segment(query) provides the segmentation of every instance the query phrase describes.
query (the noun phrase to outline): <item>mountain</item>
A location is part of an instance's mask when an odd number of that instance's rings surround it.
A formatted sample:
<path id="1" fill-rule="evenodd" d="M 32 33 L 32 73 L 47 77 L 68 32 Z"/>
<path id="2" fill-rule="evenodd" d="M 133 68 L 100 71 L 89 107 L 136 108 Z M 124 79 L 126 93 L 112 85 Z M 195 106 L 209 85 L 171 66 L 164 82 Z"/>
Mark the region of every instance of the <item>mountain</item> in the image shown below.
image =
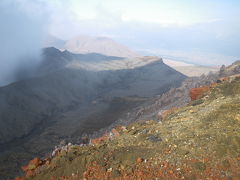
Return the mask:
<path id="1" fill-rule="evenodd" d="M 45 48 L 43 51 L 42 55 L 43 59 L 40 65 L 37 70 L 36 74 L 38 75 L 42 75 L 46 74 L 67 68 L 68 65 L 71 68 L 75 68 L 74 63 L 77 66 L 84 64 L 86 65 L 81 67 L 83 68 L 81 69 L 87 69 L 88 64 L 92 63 L 95 64 L 101 62 L 114 62 L 114 60 L 122 60 L 125 58 L 113 56 L 108 56 L 100 54 L 95 53 L 81 54 L 74 54 L 66 50 L 65 51 L 61 51 L 53 47 L 49 47 L 51 48 Z"/>
<path id="2" fill-rule="evenodd" d="M 55 47 L 62 50 L 67 50 L 74 53 L 82 54 L 93 53 L 97 53 L 109 56 L 127 57 L 128 58 L 139 57 L 140 55 L 135 52 L 127 47 L 123 45 L 118 43 L 111 39 L 106 37 L 97 37 L 85 36 L 81 35 L 83 36 L 77 36 L 65 41 L 60 40 L 51 36 L 46 40 L 45 47 Z"/>
<path id="3" fill-rule="evenodd" d="M 134 58 L 132 61 L 120 57 L 100 55 L 95 53 L 87 54 L 74 54 L 67 51 L 60 51 L 55 48 L 48 48 L 43 50 L 43 61 L 36 71 L 35 75 L 24 80 L 13 83 L 0 89 L 0 178 L 4 179 L 19 172 L 19 166 L 23 164 L 31 158 L 35 156 L 43 156 L 63 140 L 79 143 L 84 134 L 88 135 L 93 133 L 112 124 L 120 118 L 122 114 L 126 114 L 133 108 L 141 104 L 153 96 L 162 94 L 173 87 L 178 87 L 186 77 L 182 74 L 164 64 L 161 58 L 151 57 Z M 93 65 L 95 62 L 97 67 L 100 63 L 104 64 L 103 69 L 94 69 Z M 89 68 L 84 68 L 84 66 L 78 66 L 83 63 L 90 63 Z M 122 59 L 125 63 L 119 64 Z M 110 66 L 105 66 L 107 61 Z M 133 63 L 131 66 L 129 62 Z"/>
<path id="4" fill-rule="evenodd" d="M 150 99 L 139 107 L 151 106 L 151 110 L 146 108 L 139 114 L 146 117 L 147 114 L 154 112 L 155 119 L 148 119 L 134 122 L 128 125 L 119 124 L 102 136 L 90 140 L 88 144 L 61 144 L 53 151 L 52 156 L 44 159 L 35 158 L 22 168 L 27 174 L 20 178 L 25 180 L 44 179 L 98 179 L 183 179 L 239 179 L 240 162 L 240 119 L 239 115 L 240 105 L 240 63 L 236 62 L 230 66 L 222 68 L 219 73 L 199 77 L 186 79 L 180 87 L 171 90 L 161 96 Z M 182 104 L 176 107 L 170 107 L 159 113 L 163 104 L 169 104 L 174 103 L 174 99 L 182 99 Z M 186 95 L 185 90 L 188 91 L 188 103 L 182 97 Z"/>

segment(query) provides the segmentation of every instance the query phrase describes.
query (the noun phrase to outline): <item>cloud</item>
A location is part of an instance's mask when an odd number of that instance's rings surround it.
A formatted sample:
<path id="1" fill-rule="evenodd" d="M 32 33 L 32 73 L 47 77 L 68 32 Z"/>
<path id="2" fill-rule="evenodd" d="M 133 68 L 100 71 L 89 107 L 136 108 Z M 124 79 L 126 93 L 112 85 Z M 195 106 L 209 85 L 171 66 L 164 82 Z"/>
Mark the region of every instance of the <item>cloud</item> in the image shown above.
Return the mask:
<path id="1" fill-rule="evenodd" d="M 15 81 L 18 77 L 15 76 L 20 70 L 25 71 L 39 63 L 42 44 L 46 34 L 47 29 L 46 28 L 45 17 L 40 13 L 34 13 L 39 11 L 44 4 L 40 1 L 35 1 L 15 0 L 17 1 L 9 0 L 1 0 L 0 5 L 0 37 L 1 41 L 0 46 L 0 86 L 8 84 Z"/>
<path id="2" fill-rule="evenodd" d="M 7 62 L 2 69 L 17 69 L 9 64 L 23 64 L 22 60 L 15 62 L 16 57 L 22 57 L 26 56 L 27 52 L 36 52 L 34 54 L 39 54 L 42 39 L 48 33 L 52 34 L 62 39 L 67 39 L 80 34 L 84 34 L 96 36 L 108 36 L 119 42 L 136 49 L 156 49 L 161 48 L 165 49 L 187 51 L 195 49 L 202 51 L 206 51 L 236 56 L 240 56 L 240 54 L 237 48 L 240 44 L 238 41 L 239 37 L 240 23 L 238 17 L 237 5 L 226 2 L 213 0 L 212 2 L 204 0 L 200 2 L 192 1 L 181 1 L 175 0 L 171 1 L 155 0 L 134 0 L 128 1 L 124 0 L 120 1 L 116 0 L 90 0 L 86 1 L 80 0 L 12 0 L 1 0 L 0 24 L 2 28 L 0 31 L 0 38 L 6 41 L 1 49 L 5 51 L 7 55 L 3 58 L 3 52 L 0 61 Z M 14 48 L 16 53 L 10 55 Z"/>

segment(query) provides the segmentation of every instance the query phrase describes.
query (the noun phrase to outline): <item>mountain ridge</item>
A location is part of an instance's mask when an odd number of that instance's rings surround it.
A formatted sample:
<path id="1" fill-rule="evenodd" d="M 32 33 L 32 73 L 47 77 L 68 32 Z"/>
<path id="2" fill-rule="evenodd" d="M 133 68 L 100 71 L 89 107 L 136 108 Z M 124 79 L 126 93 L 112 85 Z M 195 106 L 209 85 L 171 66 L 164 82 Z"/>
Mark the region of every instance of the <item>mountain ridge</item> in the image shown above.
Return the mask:
<path id="1" fill-rule="evenodd" d="M 163 63 L 160 58 L 152 63 L 146 63 L 142 66 L 137 67 L 130 69 L 107 70 L 91 71 L 81 68 L 70 68 L 65 65 L 78 57 L 80 62 L 92 62 L 96 60 L 100 62 L 108 60 L 115 64 L 116 57 L 93 54 L 98 59 L 92 59 L 88 54 L 80 55 L 76 55 L 66 51 L 62 52 L 54 48 L 50 48 L 42 65 L 35 71 L 37 72 L 35 76 L 11 84 L 5 87 L 0 88 L 0 121 L 2 125 L 0 132 L 0 178 L 4 179 L 19 172 L 19 166 L 35 155 L 44 156 L 62 140 L 66 139 L 67 141 L 78 142 L 83 134 L 90 134 L 95 132 L 102 128 L 106 128 L 129 110 L 139 105 L 152 96 L 166 92 L 171 87 L 177 87 L 186 77 Z M 122 57 L 116 60 L 122 61 Z M 145 60 L 152 57 L 145 57 Z"/>

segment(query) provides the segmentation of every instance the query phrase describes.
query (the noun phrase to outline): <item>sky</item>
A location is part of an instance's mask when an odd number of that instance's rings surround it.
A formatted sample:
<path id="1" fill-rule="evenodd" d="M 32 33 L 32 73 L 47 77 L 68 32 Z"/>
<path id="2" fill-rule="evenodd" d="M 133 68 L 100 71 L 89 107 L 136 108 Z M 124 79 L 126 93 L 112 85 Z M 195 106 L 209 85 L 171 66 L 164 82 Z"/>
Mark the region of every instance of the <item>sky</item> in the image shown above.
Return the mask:
<path id="1" fill-rule="evenodd" d="M 17 1 L 9 0 L 1 0 L 0 3 L 0 86 L 5 85 L 9 83 L 22 78 L 29 73 L 29 70 L 35 66 L 40 62 L 40 56 L 42 44 L 49 27 L 45 25 L 45 21 L 42 15 L 35 13 L 33 9 L 33 5 L 29 9 L 22 4 Z"/>
<path id="2" fill-rule="evenodd" d="M 240 0 L 124 0 L 38 0 L 0 0 L 0 61 L 2 65 L 0 67 L 0 84 L 3 79 L 16 78 L 6 75 L 11 71 L 18 68 L 23 65 L 35 63 L 30 59 L 36 59 L 39 54 L 45 38 L 50 34 L 62 39 L 66 40 L 78 35 L 105 36 L 113 39 L 143 54 L 150 54 L 162 56 L 203 65 L 214 65 L 229 64 L 240 58 L 240 52 L 238 48 L 240 45 Z M 25 58 L 25 63 L 21 60 Z"/>
<path id="3" fill-rule="evenodd" d="M 67 39 L 82 34 L 97 36 L 104 36 L 109 37 L 134 49 L 139 51 L 156 53 L 161 55 L 162 51 L 172 51 L 173 54 L 183 54 L 189 52 L 198 54 L 201 53 L 205 55 L 209 54 L 210 59 L 205 59 L 199 64 L 216 64 L 229 63 L 240 57 L 240 52 L 238 48 L 240 44 L 239 40 L 240 38 L 240 1 L 236 0 L 166 0 L 92 0 L 85 1 L 80 0 L 39 0 L 50 14 L 49 19 L 50 23 L 49 28 L 49 32 L 54 35 L 63 39 Z M 210 60 L 214 54 L 223 55 L 218 61 Z M 171 55 L 171 52 L 167 54 Z"/>

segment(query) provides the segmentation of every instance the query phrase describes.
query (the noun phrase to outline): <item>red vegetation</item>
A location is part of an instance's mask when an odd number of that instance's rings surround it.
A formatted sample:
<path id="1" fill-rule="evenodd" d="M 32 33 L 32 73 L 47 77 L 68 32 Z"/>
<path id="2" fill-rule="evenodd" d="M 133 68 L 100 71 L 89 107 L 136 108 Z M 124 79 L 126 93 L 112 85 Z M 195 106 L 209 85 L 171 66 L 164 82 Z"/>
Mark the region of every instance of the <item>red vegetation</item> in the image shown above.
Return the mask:
<path id="1" fill-rule="evenodd" d="M 196 88 L 192 88 L 190 91 L 190 96 L 192 101 L 195 100 L 202 98 L 204 93 L 205 93 L 210 90 L 210 87 L 208 86 L 201 86 L 203 87 Z"/>
<path id="2" fill-rule="evenodd" d="M 29 161 L 28 165 L 24 166 L 22 166 L 22 170 L 24 171 L 25 175 L 22 177 L 17 177 L 13 180 L 22 180 L 26 177 L 30 177 L 35 175 L 35 171 L 38 167 L 43 165 L 46 164 L 46 165 L 50 164 L 50 158 L 44 159 L 46 160 L 42 160 L 39 158 L 35 158 L 33 159 L 30 161 Z"/>
<path id="3" fill-rule="evenodd" d="M 108 134 L 104 134 L 104 135 L 98 138 L 93 139 L 92 138 L 91 143 L 95 145 L 100 144 L 105 141 L 109 139 L 109 138 Z"/>
<path id="4" fill-rule="evenodd" d="M 228 171 L 231 175 L 232 179 L 237 179 L 239 178 L 238 174 L 239 170 L 238 162 L 234 159 L 225 160 L 229 163 L 229 167 L 225 167 L 221 162 L 216 163 L 213 159 L 211 162 L 209 158 L 205 158 L 201 160 L 195 159 L 188 160 L 184 161 L 182 165 L 178 167 L 166 161 L 159 162 L 155 165 L 152 161 L 146 162 L 142 161 L 138 158 L 133 166 L 131 170 L 127 169 L 113 169 L 111 168 L 106 171 L 106 167 L 101 167 L 103 166 L 98 165 L 96 161 L 92 162 L 90 166 L 88 166 L 82 177 L 88 180 L 100 179 L 123 180 L 130 180 L 134 179 L 139 180 L 153 179 L 157 178 L 164 179 L 220 179 L 229 179 L 227 174 L 223 173 Z M 115 171 L 117 171 L 117 177 L 115 172 Z"/>
<path id="5" fill-rule="evenodd" d="M 174 107 L 174 108 L 164 111 L 161 116 L 161 119 L 164 119 L 168 116 L 172 114 L 178 110 L 178 108 Z"/>
<path id="6" fill-rule="evenodd" d="M 23 177 L 17 177 L 13 180 L 23 180 Z"/>
<path id="7" fill-rule="evenodd" d="M 115 137 L 121 136 L 120 135 L 119 133 L 114 127 L 111 132 L 112 132 Z"/>
<path id="8" fill-rule="evenodd" d="M 34 170 L 39 166 L 43 164 L 43 161 L 39 158 L 34 158 L 34 159 L 30 161 L 28 165 L 22 167 L 22 170 L 26 173 L 26 177 L 33 176 L 34 174 Z"/>
<path id="9" fill-rule="evenodd" d="M 93 139 L 92 138 L 91 143 L 95 145 L 100 144 L 105 141 L 110 139 L 110 134 L 109 133 L 105 133 L 104 135 L 98 138 Z M 111 134 L 112 133 L 114 137 L 116 137 L 120 136 L 119 132 L 114 128 L 111 130 Z"/>

